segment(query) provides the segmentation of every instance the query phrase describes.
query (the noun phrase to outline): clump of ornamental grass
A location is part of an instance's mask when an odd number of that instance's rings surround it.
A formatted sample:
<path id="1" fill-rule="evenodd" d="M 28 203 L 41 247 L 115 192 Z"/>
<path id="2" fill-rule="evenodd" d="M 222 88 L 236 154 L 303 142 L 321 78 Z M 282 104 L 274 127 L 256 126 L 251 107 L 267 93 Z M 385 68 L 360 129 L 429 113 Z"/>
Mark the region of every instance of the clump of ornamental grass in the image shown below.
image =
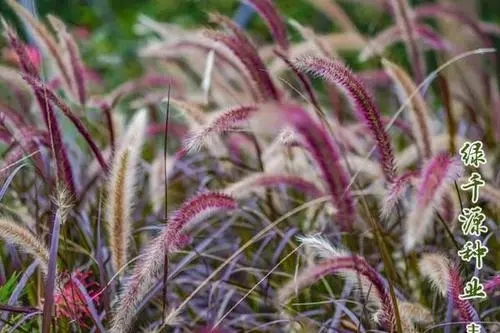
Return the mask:
<path id="1" fill-rule="evenodd" d="M 310 1 L 333 22 L 334 32 L 315 32 L 316 22 L 298 22 L 277 9 L 271 0 L 245 0 L 269 30 L 269 43 L 226 16 L 209 13 L 214 29 L 185 29 L 140 15 L 137 31 L 147 46 L 137 51 L 144 72 L 136 78 L 125 77 L 113 88 L 93 80 L 79 50 L 92 44 L 93 38 L 82 44 L 74 29 L 52 14 L 40 21 L 14 0 L 7 1 L 34 38 L 37 48 L 22 41 L 10 26 L 2 21 L 8 47 L 6 60 L 16 68 L 0 65 L 0 82 L 5 89 L 0 95 L 0 140 L 4 154 L 0 174 L 2 261 L 0 265 L 1 330 L 30 332 L 75 331 L 128 332 L 144 327 L 144 331 L 254 331 L 425 332 L 443 326 L 446 333 L 463 332 L 468 323 L 478 322 L 492 332 L 496 326 L 482 323 L 496 320 L 493 305 L 500 285 L 495 263 L 500 197 L 496 147 L 500 125 L 500 100 L 495 73 L 496 58 L 491 49 L 464 50 L 493 46 L 491 35 L 500 36 L 498 25 L 477 19 L 473 13 L 461 11 L 458 4 L 423 4 L 410 7 L 407 0 L 359 2 L 359 6 L 394 19 L 368 36 L 344 10 L 344 4 L 323 0 Z M 454 186 L 464 171 L 457 154 L 463 142 L 481 140 L 489 162 L 477 169 L 486 181 L 477 204 L 482 208 L 488 232 L 483 239 L 490 249 L 479 275 L 489 298 L 477 303 L 459 298 L 465 284 L 446 247 L 463 243 L 465 237 L 454 229 L 459 209 L 470 200 Z M 390 51 L 400 42 L 406 50 L 406 59 L 394 60 Z M 428 292 L 419 275 L 428 279 L 441 297 Z M 358 64 L 343 57 L 346 52 L 368 62 Z M 320 236 L 294 237 L 320 229 L 326 232 Z M 445 221 L 446 233 L 434 221 Z M 315 83 L 307 74 L 324 79 Z M 93 62 L 106 67 L 99 56 Z"/>

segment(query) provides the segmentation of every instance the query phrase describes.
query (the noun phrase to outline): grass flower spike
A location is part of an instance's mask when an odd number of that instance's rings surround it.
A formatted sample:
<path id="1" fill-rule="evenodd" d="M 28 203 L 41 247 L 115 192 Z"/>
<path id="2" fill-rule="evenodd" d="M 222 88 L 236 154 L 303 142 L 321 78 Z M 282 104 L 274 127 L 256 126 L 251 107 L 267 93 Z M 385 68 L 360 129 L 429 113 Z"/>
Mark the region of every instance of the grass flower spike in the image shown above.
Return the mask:
<path id="1" fill-rule="evenodd" d="M 166 256 L 170 253 L 182 247 L 186 242 L 188 237 L 183 231 L 219 212 L 229 211 L 237 208 L 237 203 L 229 196 L 222 194 L 210 192 L 205 192 L 195 196 L 186 202 L 171 216 L 161 232 L 144 251 L 142 260 L 136 265 L 128 283 L 123 288 L 123 292 L 114 315 L 110 333 L 123 333 L 128 332 L 134 313 L 135 307 L 138 302 L 150 288 L 153 282 L 162 271 Z"/>
<path id="2" fill-rule="evenodd" d="M 0 220 L 0 237 L 7 242 L 14 244 L 21 250 L 33 256 L 39 263 L 41 271 L 46 275 L 48 271 L 49 261 L 49 250 L 45 245 L 40 242 L 39 238 L 35 236 L 32 232 L 10 219 L 3 216 Z"/>
<path id="3" fill-rule="evenodd" d="M 456 158 L 452 157 L 447 153 L 439 153 L 427 162 L 420 174 L 420 181 L 414 199 L 412 208 L 406 220 L 406 227 L 404 239 L 405 249 L 412 250 L 416 244 L 422 241 L 428 230 L 430 224 L 433 220 L 435 209 L 439 207 L 444 195 L 451 184 L 459 178 L 463 171 L 460 161 Z"/>
<path id="4" fill-rule="evenodd" d="M 296 64 L 302 71 L 307 72 L 319 77 L 340 88 L 345 94 L 353 106 L 357 116 L 366 126 L 370 131 L 377 145 L 380 156 L 381 165 L 386 179 L 388 183 L 392 183 L 395 175 L 394 153 L 390 139 L 383 126 L 380 112 L 373 100 L 359 79 L 357 79 L 353 73 L 338 61 L 309 56 L 303 56 L 298 59 Z"/>
<path id="5" fill-rule="evenodd" d="M 127 131 L 121 141 L 120 146 L 114 156 L 108 187 L 108 195 L 106 207 L 106 218 L 110 247 L 113 268 L 115 272 L 119 270 L 125 265 L 128 260 L 128 251 L 131 235 L 132 224 L 131 213 L 134 200 L 134 186 L 136 181 L 137 175 L 136 171 L 147 126 L 147 115 L 145 110 L 140 110 L 131 121 Z"/>

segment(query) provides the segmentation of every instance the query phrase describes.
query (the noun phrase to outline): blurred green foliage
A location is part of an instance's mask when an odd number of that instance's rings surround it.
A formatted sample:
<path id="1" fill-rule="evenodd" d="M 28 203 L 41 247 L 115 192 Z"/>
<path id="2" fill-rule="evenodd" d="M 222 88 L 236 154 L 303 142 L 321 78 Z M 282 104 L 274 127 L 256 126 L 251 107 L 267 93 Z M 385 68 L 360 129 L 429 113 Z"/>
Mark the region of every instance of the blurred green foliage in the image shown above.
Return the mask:
<path id="1" fill-rule="evenodd" d="M 90 67 L 99 72 L 109 85 L 115 86 L 141 73 L 141 66 L 136 56 L 137 48 L 145 43 L 144 38 L 136 33 L 134 28 L 139 14 L 144 14 L 156 20 L 180 25 L 189 28 L 208 25 L 207 12 L 217 12 L 232 17 L 242 2 L 238 0 L 90 0 L 35 0 L 39 16 L 44 17 L 47 13 L 52 13 L 60 17 L 71 27 L 85 28 L 92 32 L 87 40 L 80 40 L 85 63 Z M 276 0 L 275 3 L 284 17 L 292 18 L 305 25 L 312 26 L 317 32 L 326 32 L 335 29 L 335 24 L 305 0 L 299 1 L 281 0 Z M 370 6 L 364 6 L 354 2 L 340 1 L 349 16 L 357 25 L 360 31 L 368 35 L 373 35 L 391 22 L 390 16 L 385 13 L 372 10 Z M 482 0 L 480 8 L 481 13 L 488 21 L 498 21 L 500 16 L 500 1 L 492 0 Z M 269 33 L 263 21 L 254 16 L 248 28 L 257 39 L 270 38 Z M 4 0 L 0 0 L 0 13 L 10 21 L 17 21 Z M 405 61 L 404 47 L 391 54 L 392 58 Z M 355 55 L 342 55 L 352 61 L 351 65 L 356 68 L 358 64 Z M 410 1 L 414 4 L 430 1 Z"/>
<path id="2" fill-rule="evenodd" d="M 35 1 L 39 16 L 43 17 L 50 12 L 62 18 L 70 27 L 82 27 L 92 32 L 87 40 L 80 40 L 85 63 L 90 67 L 99 72 L 109 85 L 116 86 L 129 78 L 137 76 L 141 73 L 141 66 L 136 56 L 137 48 L 144 44 L 144 38 L 136 33 L 134 29 L 139 14 L 144 14 L 156 20 L 180 25 L 189 28 L 208 25 L 207 12 L 216 12 L 232 17 L 237 10 L 241 2 L 237 0 L 148 0 L 144 1 L 132 0 L 41 0 Z M 336 25 L 306 1 L 297 1 L 291 6 L 289 0 L 277 0 L 275 3 L 284 17 L 292 18 L 305 25 L 312 26 L 317 32 L 325 32 L 334 30 Z M 360 23 L 359 29 L 372 35 L 391 20 L 376 11 L 370 11 L 369 7 L 352 4 L 342 4 L 354 22 Z M 248 27 L 255 37 L 261 39 L 269 39 L 270 35 L 263 21 L 254 15 Z M 0 12 L 11 21 L 16 21 L 14 16 L 3 0 L 0 0 Z"/>

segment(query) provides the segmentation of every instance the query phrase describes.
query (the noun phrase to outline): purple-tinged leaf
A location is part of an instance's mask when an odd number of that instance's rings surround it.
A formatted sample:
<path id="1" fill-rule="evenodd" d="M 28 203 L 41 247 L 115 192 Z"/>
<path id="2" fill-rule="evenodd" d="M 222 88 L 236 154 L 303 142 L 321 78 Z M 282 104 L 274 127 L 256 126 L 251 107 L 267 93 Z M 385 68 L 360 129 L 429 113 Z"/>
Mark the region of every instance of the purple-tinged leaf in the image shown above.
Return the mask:
<path id="1" fill-rule="evenodd" d="M 349 175 L 343 167 L 341 163 L 339 150 L 337 146 L 324 128 L 314 121 L 312 117 L 304 110 L 299 107 L 292 105 L 284 105 L 282 108 L 288 120 L 302 140 L 302 143 L 318 165 L 324 181 L 332 198 L 332 203 L 339 211 L 338 216 L 338 221 L 343 230 L 351 230 L 356 219 L 356 212 L 352 195 L 348 188 L 349 182 Z"/>
<path id="2" fill-rule="evenodd" d="M 217 42 L 221 43 L 226 47 L 244 64 L 253 80 L 256 84 L 261 95 L 262 101 L 268 101 L 272 100 L 276 101 L 280 100 L 280 95 L 255 47 L 251 41 L 241 29 L 227 18 L 220 15 L 212 15 L 212 20 L 216 20 L 220 24 L 228 28 L 232 34 L 228 34 L 223 32 L 213 31 L 206 31 L 205 36 Z"/>
<path id="3" fill-rule="evenodd" d="M 25 79 L 28 84 L 30 84 L 35 91 L 39 91 L 44 94 L 48 101 L 59 108 L 62 112 L 73 124 L 88 144 L 103 169 L 107 171 L 107 164 L 102 155 L 100 150 L 93 139 L 92 136 L 83 123 L 78 117 L 74 115 L 69 106 L 58 96 L 52 91 L 41 81 L 37 78 L 32 76 L 27 75 L 23 75 L 23 79 Z"/>
<path id="4" fill-rule="evenodd" d="M 289 47 L 289 44 L 287 32 L 287 28 L 283 20 L 278 13 L 276 8 L 270 0 L 243 0 L 256 10 L 266 23 L 270 30 L 274 40 L 283 51 L 287 51 Z"/>
<path id="5" fill-rule="evenodd" d="M 62 140 L 62 135 L 59 123 L 56 116 L 51 103 L 47 97 L 47 90 L 42 87 L 34 87 L 32 86 L 45 122 L 49 132 L 52 148 L 57 169 L 57 175 L 61 177 L 66 187 L 75 198 L 76 196 L 76 190 L 73 178 L 72 170 L 64 144 Z M 32 63 L 31 63 L 24 47 L 12 31 L 8 31 L 8 39 L 11 46 L 16 52 L 21 62 L 24 73 L 23 78 L 34 78 L 39 79 L 39 77 Z"/>
<path id="6" fill-rule="evenodd" d="M 448 279 L 449 283 L 449 292 L 448 296 L 453 300 L 454 304 L 458 311 L 461 321 L 464 322 L 464 326 L 474 321 L 474 319 L 476 316 L 475 310 L 469 300 L 465 300 L 460 298 L 460 294 L 462 294 L 464 290 L 464 286 L 457 267 L 450 265 L 449 270 L 449 275 Z"/>
<path id="7" fill-rule="evenodd" d="M 61 224 L 63 223 L 62 217 L 57 209 L 54 217 L 52 230 L 51 234 L 50 253 L 49 252 L 48 270 L 45 282 L 42 329 L 42 333 L 49 333 L 51 324 L 54 304 L 54 294 L 56 286 L 57 274 L 57 255 L 59 243 L 60 231 Z"/>

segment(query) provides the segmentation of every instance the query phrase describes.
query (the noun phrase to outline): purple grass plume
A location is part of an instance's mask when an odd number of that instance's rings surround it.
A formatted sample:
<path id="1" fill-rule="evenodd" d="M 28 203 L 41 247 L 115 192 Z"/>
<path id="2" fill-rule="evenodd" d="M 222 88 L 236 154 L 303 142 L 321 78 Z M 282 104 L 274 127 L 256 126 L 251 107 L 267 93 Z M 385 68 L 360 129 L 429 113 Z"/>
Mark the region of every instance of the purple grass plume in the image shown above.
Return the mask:
<path id="1" fill-rule="evenodd" d="M 166 256 L 184 246 L 189 239 L 185 231 L 193 226 L 207 219 L 217 213 L 230 211 L 236 209 L 237 205 L 236 201 L 227 195 L 213 192 L 206 192 L 196 195 L 182 204 L 182 206 L 171 216 L 161 232 L 149 245 L 143 252 L 141 260 L 135 267 L 129 281 L 122 287 L 122 294 L 118 301 L 117 307 L 113 318 L 110 333 L 124 333 L 129 332 L 135 312 L 135 308 L 155 281 L 159 278 L 163 270 Z"/>
<path id="2" fill-rule="evenodd" d="M 380 156 L 381 163 L 385 178 L 388 183 L 392 183 L 395 176 L 395 172 L 394 153 L 390 139 L 383 125 L 380 112 L 377 107 L 372 98 L 361 82 L 351 71 L 338 61 L 310 56 L 303 56 L 297 59 L 296 65 L 299 69 L 319 77 L 340 88 L 345 94 L 354 108 L 357 116 L 366 126 L 370 131 L 372 136 L 376 143 Z"/>
<path id="3" fill-rule="evenodd" d="M 437 154 L 425 164 L 420 174 L 420 180 L 414 198 L 411 210 L 406 219 L 406 228 L 404 238 L 405 247 L 408 251 L 413 249 L 417 244 L 422 241 L 429 230 L 429 226 L 433 219 L 434 215 L 435 209 L 439 208 L 445 194 L 451 184 L 462 176 L 463 168 L 458 158 L 450 156 L 447 152 L 442 152 Z"/>

